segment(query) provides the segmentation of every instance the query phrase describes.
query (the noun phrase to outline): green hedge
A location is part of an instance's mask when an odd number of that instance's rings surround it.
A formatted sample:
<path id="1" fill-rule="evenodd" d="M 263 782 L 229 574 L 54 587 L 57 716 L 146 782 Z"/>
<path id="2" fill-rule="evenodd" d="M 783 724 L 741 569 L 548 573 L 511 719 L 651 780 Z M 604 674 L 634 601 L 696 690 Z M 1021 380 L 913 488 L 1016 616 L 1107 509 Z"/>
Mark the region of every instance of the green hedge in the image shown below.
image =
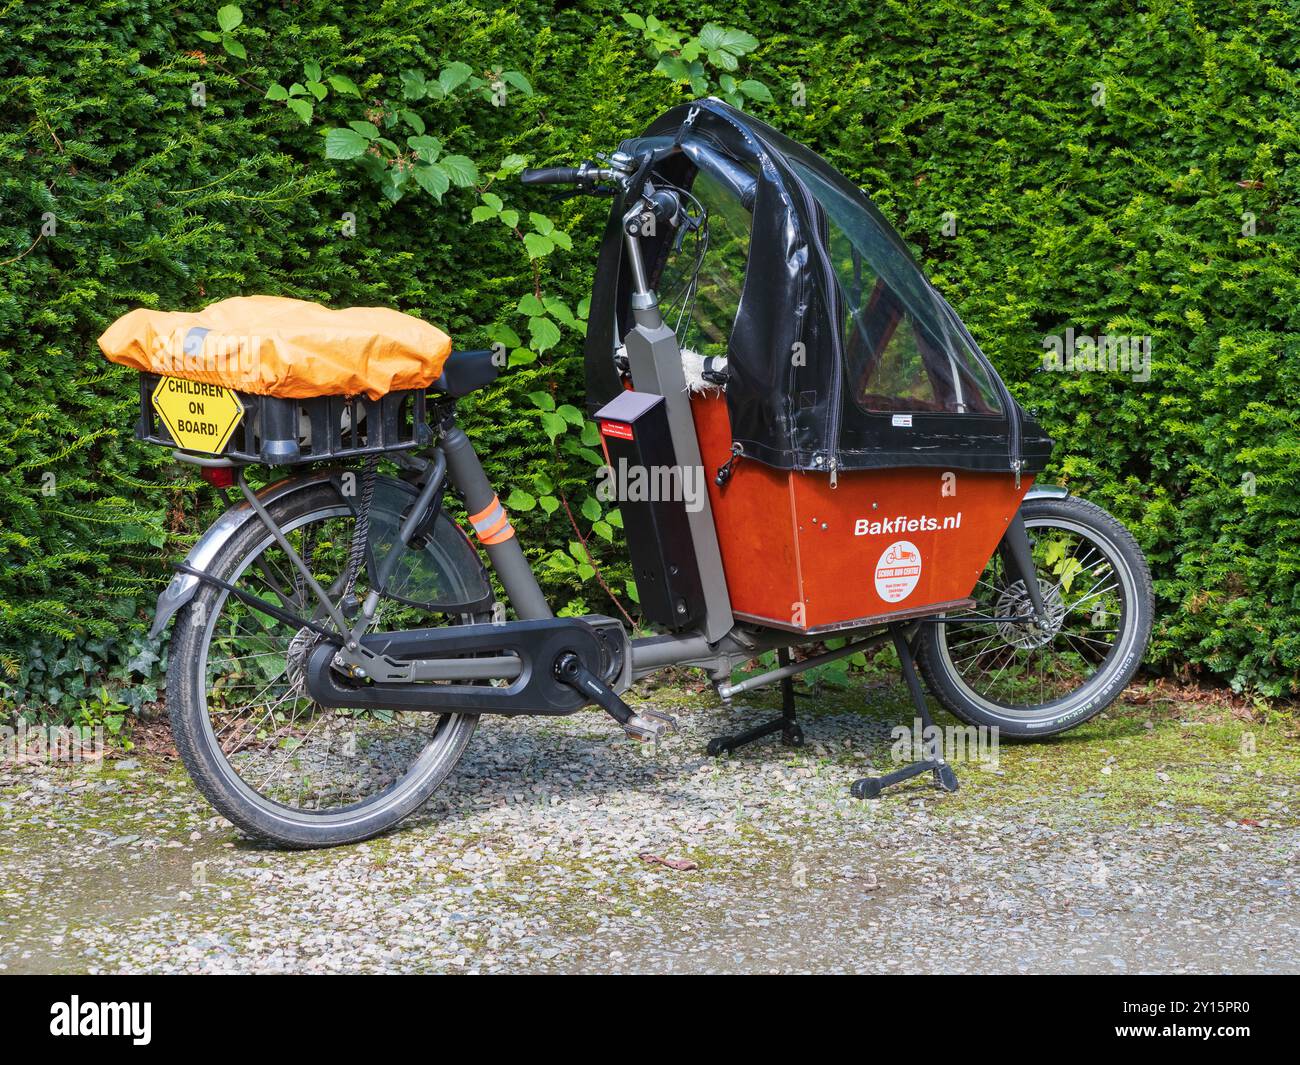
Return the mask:
<path id="1" fill-rule="evenodd" d="M 1300 564 L 1300 441 L 1295 402 L 1300 355 L 1295 54 L 1300 50 L 1300 14 L 1260 2 L 1007 4 L 987 15 L 962 3 L 651 3 L 661 20 L 693 31 L 708 20 L 744 27 L 763 42 L 748 69 L 777 94 L 759 113 L 863 184 L 906 236 L 1018 394 L 1058 439 L 1054 474 L 1131 525 L 1153 562 L 1161 613 L 1150 663 L 1281 696 L 1300 691 L 1297 569 Z M 334 304 L 391 304 L 441 324 L 464 346 L 481 343 L 533 284 L 528 264 L 498 225 L 470 225 L 470 192 L 386 202 L 355 169 L 323 160 L 319 133 L 261 95 L 269 81 L 292 82 L 307 55 L 357 81 L 367 99 L 400 94 L 400 69 L 438 70 L 448 59 L 525 71 L 538 93 L 497 109 L 470 100 L 445 110 L 447 147 L 490 166 L 514 151 L 540 162 L 584 159 L 640 128 L 685 92 L 656 73 L 614 3 L 433 4 L 428 2 L 244 4 L 245 64 L 197 36 L 216 27 L 215 7 L 186 10 L 157 0 L 56 2 L 7 8 L 0 50 L 0 483 L 0 678 L 12 700 L 73 706 L 103 673 L 150 666 L 140 636 L 167 565 L 212 515 L 206 495 L 161 452 L 134 443 L 135 379 L 102 361 L 93 338 L 131 306 L 192 309 L 229 294 L 270 292 Z M 494 454 L 492 473 L 503 493 L 543 471 L 583 499 L 592 486 L 586 465 L 558 459 L 525 396 L 551 386 L 562 401 L 581 398 L 579 338 L 568 333 L 561 344 L 470 408 L 466 422 Z M 1066 330 L 1151 337 L 1151 376 L 1038 373 L 1044 338 Z M 503 188 L 512 205 L 550 212 L 574 237 L 574 250 L 545 260 L 544 289 L 574 304 L 587 290 L 603 205 Z M 563 510 L 519 516 L 524 540 L 540 558 L 575 538 Z M 580 607 L 611 609 L 598 585 L 546 569 L 553 594 Z M 317 108 L 334 123 L 356 116 L 356 106 L 333 96 Z M 598 559 L 611 577 L 625 576 L 612 545 Z M 339 219 L 354 212 L 357 236 L 340 237 Z M 193 82 L 205 83 L 206 107 L 191 106 Z"/>

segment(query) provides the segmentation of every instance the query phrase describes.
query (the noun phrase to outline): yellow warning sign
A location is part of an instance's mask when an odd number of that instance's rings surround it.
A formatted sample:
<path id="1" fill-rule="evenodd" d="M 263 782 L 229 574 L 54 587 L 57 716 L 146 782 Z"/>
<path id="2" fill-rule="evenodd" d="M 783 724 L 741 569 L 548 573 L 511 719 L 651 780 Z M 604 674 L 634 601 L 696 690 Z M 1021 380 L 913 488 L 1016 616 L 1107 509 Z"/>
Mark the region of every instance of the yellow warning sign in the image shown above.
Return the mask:
<path id="1" fill-rule="evenodd" d="M 243 407 L 236 392 L 229 388 L 171 377 L 163 377 L 152 394 L 152 404 L 180 449 L 215 454 L 220 453 L 243 416 Z"/>

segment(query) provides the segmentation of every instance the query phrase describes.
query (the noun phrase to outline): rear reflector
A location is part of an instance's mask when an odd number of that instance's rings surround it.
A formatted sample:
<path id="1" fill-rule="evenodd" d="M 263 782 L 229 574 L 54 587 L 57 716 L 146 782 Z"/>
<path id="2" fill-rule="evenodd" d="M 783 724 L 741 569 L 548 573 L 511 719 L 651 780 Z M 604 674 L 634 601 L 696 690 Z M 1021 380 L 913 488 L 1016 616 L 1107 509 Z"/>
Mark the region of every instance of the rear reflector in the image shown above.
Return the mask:
<path id="1" fill-rule="evenodd" d="M 200 471 L 203 479 L 215 487 L 222 488 L 228 488 L 233 486 L 235 480 L 233 467 L 201 467 Z"/>

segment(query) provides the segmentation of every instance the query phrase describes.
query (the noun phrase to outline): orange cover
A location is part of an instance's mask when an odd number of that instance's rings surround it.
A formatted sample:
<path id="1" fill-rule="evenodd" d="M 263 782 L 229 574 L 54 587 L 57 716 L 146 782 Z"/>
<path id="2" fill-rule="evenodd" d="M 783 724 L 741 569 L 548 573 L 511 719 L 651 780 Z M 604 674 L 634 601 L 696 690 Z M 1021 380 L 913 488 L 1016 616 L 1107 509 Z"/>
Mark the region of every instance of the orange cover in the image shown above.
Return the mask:
<path id="1" fill-rule="evenodd" d="M 137 309 L 118 319 L 97 341 L 109 360 L 142 371 L 228 387 L 243 392 L 286 398 L 364 394 L 373 400 L 391 391 L 428 387 L 438 377 L 451 350 L 451 339 L 437 328 L 413 316 L 385 308 L 362 307 L 334 310 L 307 301 L 261 295 L 220 300 L 197 312 L 173 312 Z"/>

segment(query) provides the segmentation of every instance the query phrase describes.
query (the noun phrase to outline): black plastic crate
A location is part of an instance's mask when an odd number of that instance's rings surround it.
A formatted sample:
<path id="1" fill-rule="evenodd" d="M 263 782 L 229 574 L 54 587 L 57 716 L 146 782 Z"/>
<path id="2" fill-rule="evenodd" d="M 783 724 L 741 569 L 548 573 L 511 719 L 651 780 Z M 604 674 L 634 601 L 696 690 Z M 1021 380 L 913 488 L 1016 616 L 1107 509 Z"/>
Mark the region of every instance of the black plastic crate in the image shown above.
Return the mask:
<path id="1" fill-rule="evenodd" d="M 332 396 L 304 399 L 285 399 L 237 392 L 245 413 L 220 455 L 235 461 L 282 465 L 330 460 L 405 450 L 429 443 L 432 434 L 427 423 L 424 389 L 394 391 L 374 401 L 364 396 Z M 152 393 L 161 379 L 159 375 L 140 374 L 140 417 L 135 431 L 138 439 L 174 448 L 178 445 L 152 405 Z"/>

